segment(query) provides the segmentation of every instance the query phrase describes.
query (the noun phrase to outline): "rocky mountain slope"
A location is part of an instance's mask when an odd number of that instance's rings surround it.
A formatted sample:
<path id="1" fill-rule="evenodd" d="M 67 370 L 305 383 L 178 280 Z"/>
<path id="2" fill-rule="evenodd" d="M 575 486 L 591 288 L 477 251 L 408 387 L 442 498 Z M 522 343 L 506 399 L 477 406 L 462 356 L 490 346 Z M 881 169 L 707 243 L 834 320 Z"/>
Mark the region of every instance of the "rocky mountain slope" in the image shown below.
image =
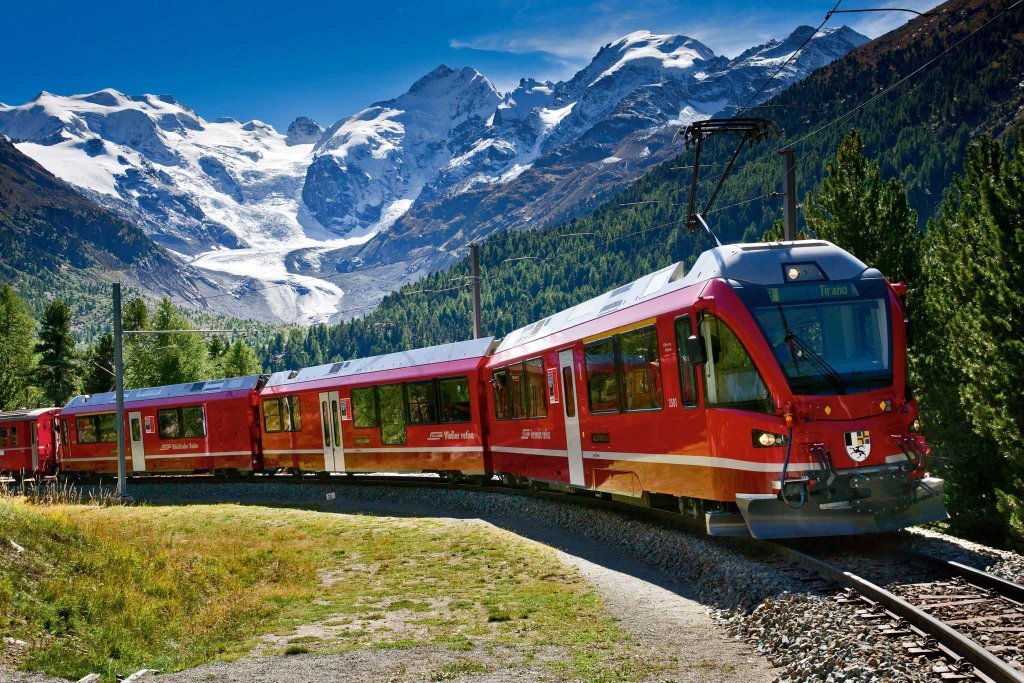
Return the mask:
<path id="1" fill-rule="evenodd" d="M 814 29 L 800 27 L 784 40 L 757 46 L 730 60 L 690 37 L 636 32 L 602 47 L 589 65 L 567 81 L 548 84 L 525 78 L 513 92 L 502 94 L 481 74 L 470 68 L 437 67 L 399 97 L 373 105 L 322 130 L 316 122 L 301 116 L 282 134 L 260 121 L 205 120 L 170 96 L 130 96 L 110 89 L 84 95 L 62 96 L 43 93 L 21 106 L 0 105 L 0 128 L 23 152 L 96 202 L 140 226 L 158 242 L 201 271 L 223 293 L 220 303 L 253 317 L 292 322 L 324 321 L 359 313 L 389 290 L 455 260 L 454 251 L 470 238 L 503 230 L 542 226 L 585 211 L 605 196 L 677 151 L 668 144 L 679 125 L 731 109 L 746 101 Z M 819 32 L 758 99 L 767 98 L 867 40 L 846 26 Z"/>
<path id="2" fill-rule="evenodd" d="M 181 264 L 136 226 L 92 202 L 18 150 L 6 138 L 0 137 L 0 279 L 26 285 L 28 290 L 36 289 L 32 285 L 45 284 L 48 292 L 66 288 L 79 289 L 94 286 L 105 280 L 113 281 L 115 273 L 130 286 L 159 295 L 166 295 L 186 304 L 201 308 L 203 294 L 211 290 L 196 271 Z"/>

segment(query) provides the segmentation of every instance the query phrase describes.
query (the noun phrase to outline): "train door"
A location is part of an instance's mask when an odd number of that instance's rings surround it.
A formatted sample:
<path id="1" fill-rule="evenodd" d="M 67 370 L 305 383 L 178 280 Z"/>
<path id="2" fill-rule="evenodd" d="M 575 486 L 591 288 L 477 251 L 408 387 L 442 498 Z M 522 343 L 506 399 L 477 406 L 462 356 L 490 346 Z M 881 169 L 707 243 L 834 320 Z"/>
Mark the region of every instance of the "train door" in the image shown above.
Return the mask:
<path id="1" fill-rule="evenodd" d="M 324 472 L 345 471 L 344 451 L 342 443 L 342 436 L 340 414 L 340 399 L 338 391 L 332 392 L 323 392 L 319 394 L 320 413 L 321 417 L 323 433 Z"/>
<path id="2" fill-rule="evenodd" d="M 575 388 L 573 349 L 567 349 L 559 352 L 559 361 L 563 392 L 563 409 L 569 465 L 570 483 L 575 486 L 585 486 L 581 439 L 579 426 L 578 405 Z"/>
<path id="3" fill-rule="evenodd" d="M 29 430 L 32 459 L 32 471 L 35 472 L 39 471 L 39 459 L 38 436 L 38 423 L 32 420 L 29 424 Z"/>
<path id="4" fill-rule="evenodd" d="M 128 416 L 129 420 L 129 432 L 131 449 L 132 467 L 132 472 L 142 472 L 146 470 L 145 454 L 144 448 L 141 412 L 129 412 Z"/>

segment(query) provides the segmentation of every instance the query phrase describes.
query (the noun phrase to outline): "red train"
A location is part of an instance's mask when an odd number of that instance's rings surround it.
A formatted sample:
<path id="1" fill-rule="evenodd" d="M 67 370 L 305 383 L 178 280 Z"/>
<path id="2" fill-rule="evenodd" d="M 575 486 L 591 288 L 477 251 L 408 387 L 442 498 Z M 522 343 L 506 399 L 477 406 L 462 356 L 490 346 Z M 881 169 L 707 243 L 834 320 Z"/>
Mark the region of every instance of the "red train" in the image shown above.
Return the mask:
<path id="1" fill-rule="evenodd" d="M 57 469 L 61 443 L 57 429 L 58 408 L 43 408 L 39 409 L 0 412 L 0 472 L 6 472 L 18 477 L 53 474 Z"/>
<path id="2" fill-rule="evenodd" d="M 646 505 L 675 508 L 704 519 L 709 534 L 772 537 L 851 534 L 889 530 L 945 518 L 942 481 L 925 475 L 926 445 L 918 426 L 916 402 L 907 387 L 902 285 L 894 285 L 843 250 L 822 240 L 791 243 L 730 245 L 705 252 L 688 272 L 678 263 L 513 332 L 499 342 L 486 338 L 257 377 L 135 390 L 127 395 L 126 438 L 133 473 L 212 471 L 280 472 L 431 472 L 453 477 L 499 477 L 509 483 L 584 490 Z M 114 472 L 112 394 L 74 399 L 60 414 L 66 444 L 59 466 L 66 472 Z"/>

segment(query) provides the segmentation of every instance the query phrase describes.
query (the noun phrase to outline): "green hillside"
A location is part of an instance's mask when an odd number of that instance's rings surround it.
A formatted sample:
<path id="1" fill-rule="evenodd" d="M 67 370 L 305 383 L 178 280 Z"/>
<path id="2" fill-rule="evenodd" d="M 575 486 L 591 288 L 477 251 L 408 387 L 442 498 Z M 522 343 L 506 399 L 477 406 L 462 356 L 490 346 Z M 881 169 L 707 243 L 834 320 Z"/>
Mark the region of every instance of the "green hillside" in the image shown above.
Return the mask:
<path id="1" fill-rule="evenodd" d="M 883 174 L 902 178 L 922 223 L 932 216 L 955 171 L 961 168 L 968 141 L 986 133 L 1011 146 L 1018 135 L 1024 92 L 1019 86 L 1024 68 L 1022 5 L 971 35 L 1001 10 L 986 0 L 953 0 L 933 10 L 938 16 L 922 17 L 857 49 L 746 115 L 771 116 L 784 132 L 782 139 L 766 142 L 741 157 L 709 220 L 724 242 L 757 239 L 782 212 L 778 198 L 753 199 L 780 189 L 778 148 L 791 144 L 797 150 L 801 198 L 818 184 L 843 137 L 855 126 L 862 132 L 868 154 L 880 160 Z M 688 191 L 690 159 L 680 147 L 680 157 L 651 172 L 590 215 L 547 230 L 493 236 L 482 246 L 484 332 L 499 336 L 677 260 L 691 261 L 711 244 L 704 235 L 691 236 L 682 225 Z M 335 326 L 316 326 L 283 334 L 260 349 L 266 367 L 282 369 L 466 338 L 470 335 L 468 265 L 463 262 L 386 297 L 378 309 L 362 319 Z M 720 163 L 727 159 L 729 140 L 705 146 L 705 163 Z M 921 67 L 921 72 L 864 107 L 875 95 Z M 720 166 L 705 172 L 701 192 L 709 193 Z M 929 62 L 962 40 L 962 44 L 930 66 Z"/>

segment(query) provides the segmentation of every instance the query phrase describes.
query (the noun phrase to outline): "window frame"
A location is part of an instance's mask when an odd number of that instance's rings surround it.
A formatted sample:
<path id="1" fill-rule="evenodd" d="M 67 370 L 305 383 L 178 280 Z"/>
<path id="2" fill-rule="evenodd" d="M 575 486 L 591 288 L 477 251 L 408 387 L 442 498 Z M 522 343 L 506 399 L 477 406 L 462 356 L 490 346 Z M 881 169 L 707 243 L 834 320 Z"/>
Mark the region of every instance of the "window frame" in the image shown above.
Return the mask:
<path id="1" fill-rule="evenodd" d="M 689 337 L 696 335 L 694 317 L 689 313 L 675 317 L 673 323 L 676 345 L 676 355 L 679 372 L 680 390 L 680 403 L 686 409 L 695 409 L 700 407 L 701 389 L 699 382 L 699 375 L 697 371 L 697 366 L 691 363 L 686 355 L 686 341 Z M 695 399 L 691 402 L 686 401 L 684 395 L 684 382 L 683 375 L 685 368 L 689 368 L 690 374 L 692 379 L 693 391 Z M 680 323 L 685 321 L 687 329 L 687 336 L 681 339 L 679 335 Z"/>
<path id="2" fill-rule="evenodd" d="M 776 406 L 774 397 L 768 384 L 764 379 L 761 370 L 754 361 L 746 346 L 729 324 L 720 317 L 712 313 L 701 313 L 697 323 L 697 335 L 703 338 L 702 326 L 707 317 L 712 317 L 732 334 L 752 365 L 767 395 L 765 399 L 757 401 L 722 403 L 718 402 L 712 403 L 708 397 L 707 363 L 701 373 L 703 388 L 704 405 L 708 409 L 715 408 L 737 410 L 762 414 L 775 414 Z M 710 359 L 713 352 L 709 344 L 708 353 Z M 762 406 L 756 407 L 752 404 L 763 402 Z M 712 366 L 716 368 L 717 364 L 713 362 Z"/>
<path id="3" fill-rule="evenodd" d="M 438 391 L 437 380 L 433 378 L 428 379 L 403 382 L 404 389 L 406 416 L 406 422 L 407 426 L 417 426 L 436 425 L 440 424 L 439 398 Z M 428 395 L 432 402 L 431 406 L 433 414 L 433 420 L 413 421 L 413 406 L 410 399 L 410 388 L 414 385 L 420 386 L 425 385 L 429 385 Z"/>
<path id="4" fill-rule="evenodd" d="M 263 411 L 263 432 L 268 433 L 292 433 L 301 431 L 301 403 L 299 395 L 289 395 L 285 396 L 275 396 L 261 400 L 261 407 Z M 277 405 L 278 429 L 270 429 L 267 422 L 267 406 L 269 402 Z M 296 412 L 299 418 L 297 428 L 295 418 Z M 287 415 L 287 422 L 284 420 Z"/>
<path id="5" fill-rule="evenodd" d="M 493 370 L 491 379 L 492 387 L 492 395 L 495 405 L 495 418 L 498 420 L 509 420 L 514 419 L 510 414 L 508 397 L 509 398 L 510 393 L 509 387 L 510 383 L 508 379 L 510 375 L 506 366 Z M 503 401 L 499 403 L 497 390 L 499 385 L 498 378 L 499 375 L 504 375 L 506 379 L 502 385 L 504 388 Z"/>
<path id="6" fill-rule="evenodd" d="M 350 390 L 350 397 L 352 412 L 352 418 L 353 428 L 360 429 L 366 429 L 381 428 L 379 398 L 377 392 L 377 385 L 367 385 L 369 386 L 355 387 Z M 355 394 L 364 391 L 368 391 L 373 399 L 374 414 L 372 424 L 360 424 L 360 414 L 365 411 L 361 409 L 357 409 Z"/>
<path id="7" fill-rule="evenodd" d="M 549 417 L 547 393 L 545 381 L 547 367 L 542 355 L 509 363 L 493 370 L 491 374 L 492 394 L 495 404 L 495 419 L 507 421 L 534 419 L 545 419 Z M 540 382 L 541 393 L 538 404 L 543 409 L 543 413 L 534 415 L 530 408 L 529 383 L 530 375 L 526 367 L 535 362 L 540 364 Z M 505 393 L 506 401 L 500 406 L 497 396 L 497 379 L 500 374 L 504 374 L 508 378 L 504 385 L 506 389 Z M 512 378 L 519 376 L 518 389 Z M 504 416 L 498 411 L 499 407 L 504 407 Z M 517 404 L 521 411 L 516 411 Z"/>
<path id="8" fill-rule="evenodd" d="M 407 412 L 407 394 L 404 382 L 400 382 L 374 385 L 374 394 L 377 400 L 377 411 L 379 420 L 380 436 L 381 444 L 387 446 L 400 446 L 405 445 L 408 441 L 408 430 L 409 424 Z M 401 409 L 399 413 L 402 419 L 402 436 L 401 441 L 391 441 L 385 440 L 383 413 L 381 409 L 380 389 L 386 387 L 393 387 L 397 388 L 400 394 L 398 398 Z"/>
<path id="9" fill-rule="evenodd" d="M 157 424 L 157 435 L 159 439 L 164 441 L 190 439 L 205 439 L 208 435 L 208 430 L 205 407 L 205 403 L 196 405 L 179 406 L 171 408 L 158 409 L 156 414 Z M 185 422 L 184 411 L 194 409 L 198 409 L 201 415 L 202 434 L 190 436 L 185 434 Z M 178 420 L 179 432 L 179 436 L 165 436 L 161 424 L 161 413 L 168 413 L 176 411 Z"/>
<path id="10" fill-rule="evenodd" d="M 473 409 L 472 390 L 469 381 L 469 377 L 465 375 L 461 375 L 435 379 L 435 383 L 437 391 L 439 424 L 460 424 L 471 423 L 473 420 Z M 465 419 L 453 420 L 446 420 L 443 413 L 444 401 L 441 385 L 450 382 L 461 382 L 465 384 L 467 393 L 469 413 Z"/>
<path id="11" fill-rule="evenodd" d="M 656 323 L 623 331 L 615 334 L 616 366 L 620 374 L 621 412 L 627 413 L 650 412 L 661 411 L 664 407 L 664 388 L 660 354 L 660 341 Z M 658 397 L 658 405 L 654 407 L 634 408 L 629 408 L 628 393 L 622 351 L 621 339 L 623 335 L 640 333 L 648 330 L 654 333 L 654 347 L 655 355 L 658 365 L 658 376 L 655 380 L 655 387 L 659 389 L 657 393 Z"/>
<path id="12" fill-rule="evenodd" d="M 86 415 L 76 415 L 76 443 L 87 445 L 91 445 L 105 443 L 116 443 L 116 423 L 115 426 L 115 436 L 111 439 L 102 439 L 102 422 L 104 417 L 109 417 L 112 421 L 116 420 L 116 413 L 97 413 Z M 81 421 L 85 421 L 89 423 L 95 436 L 93 440 L 85 441 L 81 440 Z"/>
<path id="13" fill-rule="evenodd" d="M 587 405 L 590 414 L 605 415 L 632 413 L 659 412 L 664 410 L 665 399 L 664 394 L 664 375 L 660 357 L 660 337 L 658 330 L 657 321 L 646 325 L 642 325 L 610 334 L 598 339 L 594 339 L 584 344 L 584 373 L 586 380 Z M 631 334 L 647 330 L 654 331 L 655 347 L 658 357 L 658 376 L 657 381 L 661 386 L 661 395 L 658 407 L 634 408 L 627 408 L 626 379 L 623 368 L 621 342 L 620 337 L 625 334 Z M 613 366 L 616 383 L 617 406 L 614 408 L 597 410 L 593 408 L 591 385 L 591 376 L 587 361 L 587 348 L 600 344 L 605 344 L 609 342 L 612 344 Z"/>
<path id="14" fill-rule="evenodd" d="M 546 366 L 543 356 L 538 356 L 533 358 L 526 359 L 522 363 L 524 374 L 524 409 L 527 415 L 522 419 L 546 419 L 548 415 L 548 396 L 546 382 Z M 536 377 L 539 381 L 535 405 L 531 393 L 531 377 Z M 539 372 L 531 375 L 529 368 L 539 366 Z M 533 405 L 539 406 L 540 412 L 534 415 Z"/>

